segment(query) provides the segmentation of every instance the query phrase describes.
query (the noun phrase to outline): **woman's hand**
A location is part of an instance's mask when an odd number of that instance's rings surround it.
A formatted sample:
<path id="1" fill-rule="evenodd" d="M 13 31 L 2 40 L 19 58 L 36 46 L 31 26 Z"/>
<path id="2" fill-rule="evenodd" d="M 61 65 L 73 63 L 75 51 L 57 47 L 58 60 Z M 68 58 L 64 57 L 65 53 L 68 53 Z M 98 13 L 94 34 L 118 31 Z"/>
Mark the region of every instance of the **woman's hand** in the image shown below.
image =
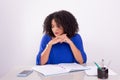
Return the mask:
<path id="1" fill-rule="evenodd" d="M 56 37 L 59 37 L 61 39 L 60 43 L 65 42 L 69 44 L 71 41 L 67 36 L 66 34 L 62 34 L 62 35 Z"/>
<path id="2" fill-rule="evenodd" d="M 51 40 L 48 44 L 49 45 L 53 45 L 60 42 L 61 43 L 65 42 L 69 44 L 71 41 L 67 36 L 66 34 L 62 34 L 62 35 L 56 37 Z"/>

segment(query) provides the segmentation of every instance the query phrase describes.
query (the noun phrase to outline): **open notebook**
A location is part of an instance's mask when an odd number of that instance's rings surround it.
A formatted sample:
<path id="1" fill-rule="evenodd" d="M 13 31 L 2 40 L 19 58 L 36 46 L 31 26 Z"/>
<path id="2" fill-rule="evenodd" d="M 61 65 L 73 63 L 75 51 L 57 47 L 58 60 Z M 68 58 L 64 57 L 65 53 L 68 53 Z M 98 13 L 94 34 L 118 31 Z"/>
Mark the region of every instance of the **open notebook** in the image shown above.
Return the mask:
<path id="1" fill-rule="evenodd" d="M 46 76 L 51 75 L 58 74 L 71 72 L 72 71 L 85 70 L 89 69 L 89 68 L 76 63 L 59 63 L 61 64 L 56 64 L 52 65 L 52 64 L 43 65 L 33 66 L 32 69 L 41 73 Z"/>

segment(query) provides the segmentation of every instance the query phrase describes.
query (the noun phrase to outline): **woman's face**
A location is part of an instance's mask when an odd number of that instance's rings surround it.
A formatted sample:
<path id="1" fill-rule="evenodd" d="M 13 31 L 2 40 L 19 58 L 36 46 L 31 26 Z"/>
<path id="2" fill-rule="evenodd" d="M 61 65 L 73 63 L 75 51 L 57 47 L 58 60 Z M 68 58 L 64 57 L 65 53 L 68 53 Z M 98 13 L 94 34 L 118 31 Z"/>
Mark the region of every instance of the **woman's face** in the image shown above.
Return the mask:
<path id="1" fill-rule="evenodd" d="M 53 18 L 51 25 L 52 25 L 52 29 L 51 27 L 53 33 L 55 36 L 59 36 L 63 34 L 64 32 L 63 27 L 61 25 L 57 25 L 57 24 Z"/>

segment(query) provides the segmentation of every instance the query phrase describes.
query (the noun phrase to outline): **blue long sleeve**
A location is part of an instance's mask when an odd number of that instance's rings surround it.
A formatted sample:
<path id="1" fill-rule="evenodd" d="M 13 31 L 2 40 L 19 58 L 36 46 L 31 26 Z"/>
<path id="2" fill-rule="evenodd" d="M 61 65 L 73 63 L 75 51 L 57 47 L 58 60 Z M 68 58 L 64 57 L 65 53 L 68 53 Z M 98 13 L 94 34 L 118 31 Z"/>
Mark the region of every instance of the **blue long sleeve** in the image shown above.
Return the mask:
<path id="1" fill-rule="evenodd" d="M 52 46 L 49 57 L 47 64 L 51 64 L 66 63 L 71 63 L 76 62 L 77 64 L 77 62 L 74 57 L 70 47 L 69 44 L 68 44 L 64 42 L 62 43 L 58 43 Z M 83 47 L 83 43 L 80 35 L 79 34 L 75 34 L 71 39 L 72 41 L 75 45 L 80 51 L 82 55 L 84 63 L 86 63 L 87 59 L 87 57 Z M 51 40 L 51 37 L 50 36 L 45 34 L 42 38 L 39 51 L 36 58 L 36 65 L 40 65 L 40 60 L 41 54 L 50 40 Z"/>

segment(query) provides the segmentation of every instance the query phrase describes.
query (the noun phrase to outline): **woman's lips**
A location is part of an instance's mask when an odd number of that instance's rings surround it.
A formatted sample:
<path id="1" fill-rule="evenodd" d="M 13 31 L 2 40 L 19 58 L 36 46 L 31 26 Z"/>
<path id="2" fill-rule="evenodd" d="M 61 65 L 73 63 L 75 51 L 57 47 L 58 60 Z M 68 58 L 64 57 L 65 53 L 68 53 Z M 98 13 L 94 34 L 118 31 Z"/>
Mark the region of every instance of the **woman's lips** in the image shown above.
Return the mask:
<path id="1" fill-rule="evenodd" d="M 55 35 L 58 35 L 60 33 L 56 32 L 55 31 Z"/>

